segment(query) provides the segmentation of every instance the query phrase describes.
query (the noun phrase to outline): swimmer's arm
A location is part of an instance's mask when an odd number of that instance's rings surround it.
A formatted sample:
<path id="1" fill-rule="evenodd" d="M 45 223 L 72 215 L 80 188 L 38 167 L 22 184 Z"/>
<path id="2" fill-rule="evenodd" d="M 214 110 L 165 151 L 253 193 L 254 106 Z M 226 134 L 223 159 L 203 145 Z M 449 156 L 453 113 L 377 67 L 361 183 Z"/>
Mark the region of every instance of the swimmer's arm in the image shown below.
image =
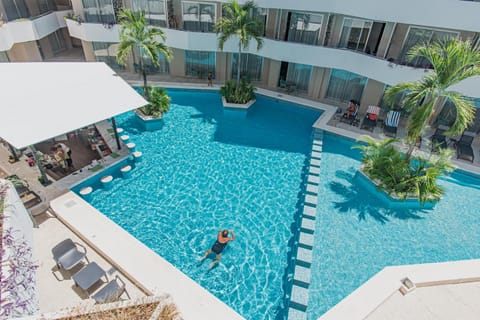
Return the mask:
<path id="1" fill-rule="evenodd" d="M 233 230 L 230 230 L 230 231 L 232 235 L 231 240 L 235 240 L 236 238 L 235 234 L 234 234 Z"/>

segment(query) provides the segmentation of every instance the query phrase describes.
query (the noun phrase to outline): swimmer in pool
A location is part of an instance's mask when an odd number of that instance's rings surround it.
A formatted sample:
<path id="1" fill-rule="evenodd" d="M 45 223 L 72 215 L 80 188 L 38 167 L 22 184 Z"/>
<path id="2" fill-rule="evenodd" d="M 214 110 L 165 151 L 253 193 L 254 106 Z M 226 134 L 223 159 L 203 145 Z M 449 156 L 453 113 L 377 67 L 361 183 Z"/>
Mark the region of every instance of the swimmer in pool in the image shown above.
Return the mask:
<path id="1" fill-rule="evenodd" d="M 212 252 L 216 254 L 216 257 L 214 262 L 210 265 L 210 269 L 212 268 L 220 262 L 222 256 L 222 252 L 230 240 L 231 241 L 236 239 L 235 235 L 232 229 L 231 231 L 225 229 L 218 232 L 217 239 L 213 246 L 205 252 L 204 256 L 200 258 L 200 261 L 203 261 L 208 255 L 212 253 Z M 229 233 L 231 233 L 231 237 L 229 237 Z"/>

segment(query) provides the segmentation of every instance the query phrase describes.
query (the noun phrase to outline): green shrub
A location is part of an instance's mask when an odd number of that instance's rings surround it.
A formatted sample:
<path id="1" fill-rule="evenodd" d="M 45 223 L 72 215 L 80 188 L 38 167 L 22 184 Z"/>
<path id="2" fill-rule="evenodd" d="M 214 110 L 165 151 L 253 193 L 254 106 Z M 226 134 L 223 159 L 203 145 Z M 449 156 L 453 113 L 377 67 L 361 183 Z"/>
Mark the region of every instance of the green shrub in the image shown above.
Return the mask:
<path id="1" fill-rule="evenodd" d="M 167 94 L 165 89 L 160 87 L 154 87 L 148 86 L 148 90 L 149 104 L 139 109 L 146 115 L 155 118 L 160 118 L 164 112 L 165 114 L 169 110 L 171 98 Z"/>
<path id="2" fill-rule="evenodd" d="M 364 136 L 359 139 L 367 144 L 354 147 L 362 150 L 363 154 L 362 163 L 363 164 L 362 171 L 371 179 L 377 183 L 379 189 L 386 191 L 390 195 L 404 199 L 414 197 L 418 199 L 422 204 L 428 201 L 434 201 L 439 200 L 444 193 L 443 188 L 436 183 L 439 177 L 452 171 L 455 167 L 449 162 L 452 154 L 451 150 L 443 149 L 436 155 L 431 154 L 429 158 L 425 158 L 417 156 L 407 160 L 404 154 L 397 150 L 392 144 L 398 140 L 391 138 L 378 143 L 369 136 Z"/>
<path id="3" fill-rule="evenodd" d="M 237 86 L 237 82 L 233 81 L 234 80 L 227 81 L 225 85 L 220 88 L 220 92 L 223 97 L 225 97 L 226 101 L 230 103 L 243 104 L 247 103 L 255 98 L 254 92 L 256 89 L 251 82 L 243 79 L 240 81 L 240 85 Z"/>

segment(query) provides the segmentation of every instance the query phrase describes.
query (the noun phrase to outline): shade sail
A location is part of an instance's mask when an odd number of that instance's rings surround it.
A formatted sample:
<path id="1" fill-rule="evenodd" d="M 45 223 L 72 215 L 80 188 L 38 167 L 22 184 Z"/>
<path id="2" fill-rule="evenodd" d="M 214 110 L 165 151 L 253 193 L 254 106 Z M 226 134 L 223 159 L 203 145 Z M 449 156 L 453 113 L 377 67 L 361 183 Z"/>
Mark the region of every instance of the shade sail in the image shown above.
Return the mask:
<path id="1" fill-rule="evenodd" d="M 75 130 L 147 104 L 146 100 L 110 68 L 103 62 L 83 62 L 77 63 L 55 62 L 41 63 L 0 63 L 0 136 L 17 148 L 22 148 L 66 133 Z"/>

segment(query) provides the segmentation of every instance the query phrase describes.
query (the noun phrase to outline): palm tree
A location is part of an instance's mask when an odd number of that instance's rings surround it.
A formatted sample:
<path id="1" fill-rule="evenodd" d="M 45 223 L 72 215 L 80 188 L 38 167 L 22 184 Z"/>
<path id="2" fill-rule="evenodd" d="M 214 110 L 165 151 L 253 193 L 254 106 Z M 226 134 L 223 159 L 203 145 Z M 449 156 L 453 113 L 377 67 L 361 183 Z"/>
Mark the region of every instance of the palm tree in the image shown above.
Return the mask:
<path id="1" fill-rule="evenodd" d="M 146 115 L 154 117 L 152 118 L 157 118 L 161 117 L 163 113 L 165 113 L 169 110 L 170 106 L 171 98 L 167 94 L 166 90 L 164 88 L 147 86 L 147 93 L 149 97 L 149 104 L 141 108 L 141 111 Z"/>
<path id="2" fill-rule="evenodd" d="M 262 21 L 252 16 L 253 11 L 257 8 L 253 1 L 248 1 L 241 6 L 235 1 L 223 4 L 223 17 L 215 24 L 215 33 L 220 34 L 218 46 L 220 50 L 222 50 L 226 41 L 233 36 L 238 36 L 238 49 L 237 72 L 237 88 L 240 83 L 241 61 L 241 56 L 242 48 L 247 48 L 252 37 L 257 43 L 257 50 L 260 50 L 263 44 L 263 25 Z"/>
<path id="3" fill-rule="evenodd" d="M 128 9 L 124 9 L 119 13 L 120 29 L 120 41 L 116 55 L 117 60 L 120 65 L 125 65 L 128 54 L 135 49 L 139 51 L 139 64 L 143 77 L 143 88 L 144 96 L 148 99 L 147 78 L 145 62 L 146 57 L 150 60 L 155 67 L 159 66 L 158 54 L 164 55 L 169 62 L 172 56 L 170 49 L 164 42 L 166 37 L 163 31 L 159 28 L 148 25 L 145 16 L 145 12 L 134 12 Z"/>
<path id="4" fill-rule="evenodd" d="M 450 87 L 465 79 L 473 76 L 480 75 L 480 50 L 472 48 L 470 42 L 449 38 L 430 44 L 417 45 L 409 51 L 407 58 L 410 62 L 416 57 L 426 58 L 434 69 L 419 81 L 398 84 L 386 90 L 385 101 L 392 106 L 396 98 L 405 92 L 405 97 L 401 100 L 402 108 L 411 113 L 407 128 L 407 142 L 409 146 L 407 153 L 407 162 L 411 156 L 417 139 L 421 136 L 423 128 L 433 119 L 447 99 L 452 102 L 456 110 L 456 119 L 446 134 L 451 135 L 460 133 L 472 123 L 475 113 L 475 108 L 471 100 L 457 92 L 449 90 Z"/>

